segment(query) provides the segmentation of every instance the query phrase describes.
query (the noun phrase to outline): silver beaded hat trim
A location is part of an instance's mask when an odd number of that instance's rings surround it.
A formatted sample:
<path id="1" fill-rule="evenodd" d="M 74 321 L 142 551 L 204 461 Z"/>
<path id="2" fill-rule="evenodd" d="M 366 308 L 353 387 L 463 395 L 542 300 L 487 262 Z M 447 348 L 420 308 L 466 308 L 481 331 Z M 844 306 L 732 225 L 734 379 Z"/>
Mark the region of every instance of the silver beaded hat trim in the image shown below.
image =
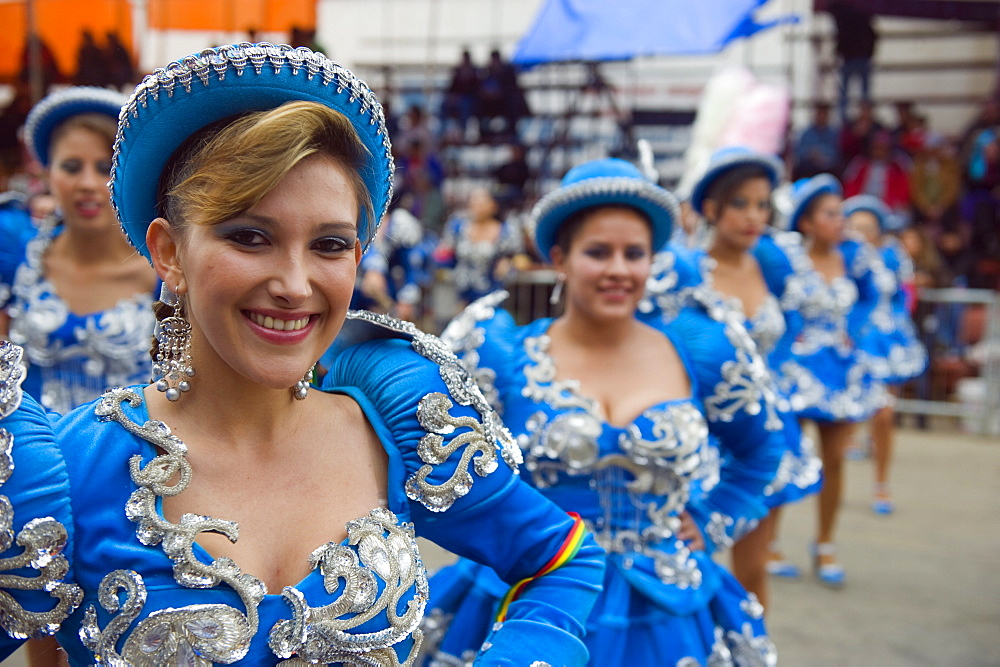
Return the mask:
<path id="1" fill-rule="evenodd" d="M 798 231 L 799 219 L 811 200 L 822 194 L 832 194 L 841 195 L 843 191 L 839 180 L 833 175 L 824 173 L 811 178 L 794 188 L 792 195 L 792 209 L 787 220 L 787 230 Z"/>
<path id="2" fill-rule="evenodd" d="M 699 213 L 703 213 L 702 206 L 710 187 L 713 182 L 729 170 L 744 166 L 757 166 L 765 171 L 770 182 L 772 189 L 778 185 L 784 170 L 781 162 L 774 156 L 749 150 L 729 149 L 724 149 L 713 156 L 706 171 L 694 186 L 690 198 L 691 205 Z"/>
<path id="3" fill-rule="evenodd" d="M 34 158 L 41 164 L 47 167 L 49 163 L 50 140 L 53 132 L 60 123 L 74 116 L 86 113 L 98 113 L 108 116 L 114 120 L 118 119 L 121 108 L 126 101 L 125 96 L 109 89 L 90 86 L 77 86 L 64 89 L 48 95 L 32 108 L 25 122 L 25 136 L 28 147 Z"/>
<path id="4" fill-rule="evenodd" d="M 653 250 L 658 250 L 669 240 L 674 223 L 681 217 L 678 199 L 669 191 L 643 179 L 617 176 L 589 178 L 567 186 L 562 186 L 542 198 L 535 206 L 531 215 L 536 243 L 539 251 L 547 258 L 555 241 L 557 229 L 571 215 L 586 208 L 603 205 L 623 205 L 639 209 L 649 217 L 653 226 Z"/>
<path id="5" fill-rule="evenodd" d="M 360 174 L 370 193 L 376 220 L 362 220 L 359 234 L 365 246 L 371 241 L 391 199 L 394 164 L 381 104 L 368 86 L 341 65 L 307 48 L 284 45 L 240 43 L 208 49 L 175 61 L 145 77 L 121 111 L 112 161 L 111 203 L 131 244 L 148 259 L 144 232 L 157 213 L 157 192 L 161 174 L 176 149 L 192 134 L 214 122 L 246 112 L 273 109 L 286 102 L 303 100 L 321 103 L 347 116 L 371 155 Z"/>

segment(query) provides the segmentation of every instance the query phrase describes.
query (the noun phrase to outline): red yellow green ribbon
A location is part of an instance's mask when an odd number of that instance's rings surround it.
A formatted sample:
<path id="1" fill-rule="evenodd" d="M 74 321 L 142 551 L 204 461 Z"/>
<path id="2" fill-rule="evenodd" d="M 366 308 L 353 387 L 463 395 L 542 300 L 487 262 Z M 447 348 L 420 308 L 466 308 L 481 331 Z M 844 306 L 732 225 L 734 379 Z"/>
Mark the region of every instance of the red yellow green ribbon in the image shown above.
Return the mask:
<path id="1" fill-rule="evenodd" d="M 533 581 L 557 569 L 573 558 L 581 547 L 586 531 L 583 521 L 577 512 L 567 512 L 574 522 L 567 536 L 557 552 L 537 573 L 520 581 L 510 588 L 502 600 L 496 618 L 496 622 L 503 622 L 506 618 L 508 608 L 520 595 L 525 588 Z"/>

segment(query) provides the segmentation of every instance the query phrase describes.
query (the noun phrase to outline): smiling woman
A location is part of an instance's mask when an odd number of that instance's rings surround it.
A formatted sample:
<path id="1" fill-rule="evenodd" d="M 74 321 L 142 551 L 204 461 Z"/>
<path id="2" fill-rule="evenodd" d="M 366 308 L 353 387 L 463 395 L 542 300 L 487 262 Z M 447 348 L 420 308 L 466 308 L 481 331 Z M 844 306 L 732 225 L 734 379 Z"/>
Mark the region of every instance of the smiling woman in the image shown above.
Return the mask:
<path id="1" fill-rule="evenodd" d="M 428 585 L 415 538 L 418 534 L 497 570 L 515 593 L 478 659 L 489 665 L 585 664 L 582 623 L 595 598 L 604 567 L 600 550 L 578 521 L 518 480 L 518 454 L 510 435 L 443 343 L 403 322 L 347 309 L 360 259 L 391 199 L 392 157 L 380 104 L 364 83 L 317 52 L 267 44 L 240 44 L 195 54 L 146 77 L 122 112 L 112 163 L 112 201 L 129 240 L 153 265 L 164 282 L 151 385 L 116 388 L 58 421 L 51 441 L 12 451 L 15 461 L 51 460 L 64 474 L 53 490 L 75 510 L 64 524 L 75 613 L 27 632 L 54 632 L 73 664 L 344 664 L 413 665 L 420 649 Z M 33 618 L 21 598 L 0 597 L 0 615 L 12 637 Z M 331 366 L 320 384 L 313 384 L 313 365 L 322 356 Z"/>

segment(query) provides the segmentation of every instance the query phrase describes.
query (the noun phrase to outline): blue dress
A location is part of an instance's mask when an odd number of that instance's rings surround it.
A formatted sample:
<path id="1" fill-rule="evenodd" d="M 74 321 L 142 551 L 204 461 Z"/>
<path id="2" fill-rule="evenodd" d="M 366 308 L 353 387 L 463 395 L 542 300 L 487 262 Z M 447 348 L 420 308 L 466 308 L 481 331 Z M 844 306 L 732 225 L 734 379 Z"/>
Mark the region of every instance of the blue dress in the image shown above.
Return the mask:
<path id="1" fill-rule="evenodd" d="M 421 304 L 424 290 L 432 284 L 431 254 L 433 247 L 423 231 L 420 221 L 405 209 L 397 208 L 385 219 L 371 247 L 362 257 L 358 273 L 359 286 L 364 273 L 374 270 L 385 277 L 389 297 L 393 302 L 409 304 Z M 356 288 L 351 305 L 352 309 L 370 309 L 382 306 Z"/>
<path id="2" fill-rule="evenodd" d="M 580 393 L 575 382 L 556 380 L 556 368 L 548 350 L 548 317 L 518 328 L 507 312 L 496 308 L 501 298 L 488 297 L 473 304 L 443 334 L 503 410 L 503 419 L 515 434 L 525 460 L 526 480 L 565 510 L 579 512 L 609 555 L 603 593 L 589 618 L 585 639 L 593 665 L 742 664 L 772 664 L 776 651 L 763 626 L 763 608 L 727 571 L 712 560 L 711 552 L 736 540 L 766 514 L 761 493 L 778 464 L 778 451 L 763 429 L 764 411 L 757 400 L 754 420 L 732 418 L 742 385 L 738 380 L 718 377 L 725 362 L 740 366 L 725 344 L 722 329 L 699 313 L 680 313 L 677 328 L 665 332 L 678 351 L 691 378 L 693 396 L 652 405 L 626 427 L 608 424 L 594 400 Z M 461 561 L 432 577 L 431 616 L 442 640 L 430 648 L 431 664 L 461 665 L 487 630 L 503 590 L 489 568 Z M 681 513 L 688 510 L 705 537 L 707 551 L 693 551 L 676 537 Z M 714 374 L 699 372 L 688 350 L 714 350 Z M 709 443 L 709 428 L 716 429 L 731 464 L 723 467 Z M 707 422 L 704 412 L 717 416 Z"/>
<path id="3" fill-rule="evenodd" d="M 150 374 L 149 347 L 155 323 L 152 307 L 154 294 L 138 294 L 120 301 L 111 308 L 100 312 L 81 314 L 73 313 L 44 276 L 43 258 L 48 246 L 61 230 L 61 226 L 40 229 L 30 240 L 22 233 L 17 236 L 0 233 L 0 245 L 9 244 L 6 251 L 0 254 L 0 282 L 9 285 L 6 300 L 0 299 L 0 308 L 6 308 L 10 318 L 10 340 L 24 348 L 28 371 L 23 388 L 49 410 L 63 414 L 84 403 L 94 400 L 109 388 L 148 382 Z"/>
<path id="4" fill-rule="evenodd" d="M 348 523 L 346 540 L 319 545 L 310 557 L 311 573 L 278 594 L 228 558 L 213 559 L 195 540 L 205 530 L 237 537 L 238 525 L 223 518 L 190 514 L 173 524 L 162 515 L 162 497 L 185 490 L 191 475 L 184 444 L 162 423 L 149 420 L 140 387 L 119 388 L 57 420 L 49 446 L 16 453 L 31 466 L 40 457 L 66 478 L 56 499 L 70 501 L 70 515 L 62 521 L 68 536 L 66 580 L 78 588 L 77 607 L 56 633 L 73 665 L 100 663 L 137 665 L 286 664 L 412 665 L 424 636 L 419 627 L 429 592 L 415 536 L 422 535 L 457 553 L 491 564 L 510 584 L 533 577 L 574 535 L 579 551 L 551 575 L 539 577 L 509 606 L 505 621 L 494 629 L 480 660 L 487 665 L 524 665 L 536 660 L 581 666 L 586 659 L 581 626 L 596 596 L 604 567 L 601 550 L 575 526 L 579 523 L 521 482 L 517 472 L 519 453 L 508 433 L 440 340 L 393 320 L 361 313 L 348 322 L 322 390 L 346 394 L 358 402 L 384 446 L 389 462 L 387 503 Z M 0 595 L 0 620 L 21 613 Z"/>
<path id="5" fill-rule="evenodd" d="M 876 380 L 892 385 L 904 383 L 918 376 L 925 370 L 928 360 L 926 350 L 920 341 L 906 306 L 906 294 L 903 286 L 912 279 L 912 263 L 898 241 L 889 237 L 878 250 L 883 261 L 875 267 L 874 281 L 878 294 L 878 300 L 869 317 L 863 335 L 866 339 L 866 347 L 869 351 L 868 361 L 871 374 Z"/>
<path id="6" fill-rule="evenodd" d="M 795 410 L 801 417 L 821 422 L 864 421 L 885 403 L 886 387 L 872 376 L 868 360 L 875 351 L 871 347 L 872 337 L 864 335 L 866 324 L 878 300 L 875 278 L 881 261 L 871 246 L 852 240 L 844 240 L 839 247 L 846 273 L 828 282 L 812 267 L 806 252 L 800 256 L 808 265 L 807 270 L 797 272 L 789 278 L 789 290 L 796 295 L 802 324 L 790 345 L 790 359 L 781 364 L 782 378 L 787 394 L 796 401 Z"/>
<path id="7" fill-rule="evenodd" d="M 691 292 L 695 300 L 706 305 L 714 304 L 705 311 L 724 322 L 726 317 L 736 317 L 743 323 L 768 369 L 772 387 L 776 394 L 776 404 L 784 446 L 778 471 L 765 490 L 765 501 L 770 508 L 799 500 L 808 495 L 818 492 L 822 483 L 822 462 L 810 437 L 803 435 L 789 397 L 779 389 L 783 384 L 780 377 L 782 365 L 787 358 L 789 331 L 800 323 L 796 310 L 786 311 L 781 298 L 786 297 L 783 281 L 776 274 L 781 270 L 776 261 L 758 262 L 769 293 L 752 317 L 746 317 L 742 303 L 736 298 L 721 294 L 714 287 L 712 272 L 716 263 L 705 252 L 692 255 L 700 270 L 701 283 Z M 761 238 L 761 243 L 773 245 L 771 252 L 781 252 L 770 235 Z M 785 308 L 791 308 L 794 298 L 789 294 L 784 302 Z"/>
<path id="8" fill-rule="evenodd" d="M 449 220 L 445 227 L 439 247 L 450 250 L 450 256 L 441 264 L 452 269 L 452 282 L 460 298 L 468 303 L 502 288 L 504 282 L 495 275 L 497 266 L 501 259 L 512 256 L 521 251 L 520 228 L 514 221 L 503 221 L 498 241 L 474 241 L 470 239 L 467 229 L 472 223 L 467 217 L 459 215 Z"/>

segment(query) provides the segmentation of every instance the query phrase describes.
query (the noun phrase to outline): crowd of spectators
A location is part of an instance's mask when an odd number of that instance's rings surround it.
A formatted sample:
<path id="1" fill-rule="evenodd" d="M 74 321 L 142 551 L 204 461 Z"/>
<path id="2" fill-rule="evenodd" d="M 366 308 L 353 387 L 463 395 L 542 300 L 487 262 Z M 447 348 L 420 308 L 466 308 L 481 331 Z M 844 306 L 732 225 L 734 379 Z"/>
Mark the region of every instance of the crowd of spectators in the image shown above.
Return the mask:
<path id="1" fill-rule="evenodd" d="M 900 102 L 895 106 L 895 125 L 886 124 L 869 101 L 860 101 L 854 113 L 839 127 L 832 124 L 830 105 L 816 104 L 810 124 L 797 133 L 791 152 L 794 178 L 802 178 L 825 172 L 836 174 L 843 182 L 846 197 L 866 192 L 879 197 L 893 210 L 893 229 L 921 251 L 914 257 L 919 284 L 932 287 L 965 286 L 1000 290 L 1000 101 L 991 98 L 983 103 L 977 116 L 959 137 L 950 137 L 934 130 L 912 102 Z"/>

